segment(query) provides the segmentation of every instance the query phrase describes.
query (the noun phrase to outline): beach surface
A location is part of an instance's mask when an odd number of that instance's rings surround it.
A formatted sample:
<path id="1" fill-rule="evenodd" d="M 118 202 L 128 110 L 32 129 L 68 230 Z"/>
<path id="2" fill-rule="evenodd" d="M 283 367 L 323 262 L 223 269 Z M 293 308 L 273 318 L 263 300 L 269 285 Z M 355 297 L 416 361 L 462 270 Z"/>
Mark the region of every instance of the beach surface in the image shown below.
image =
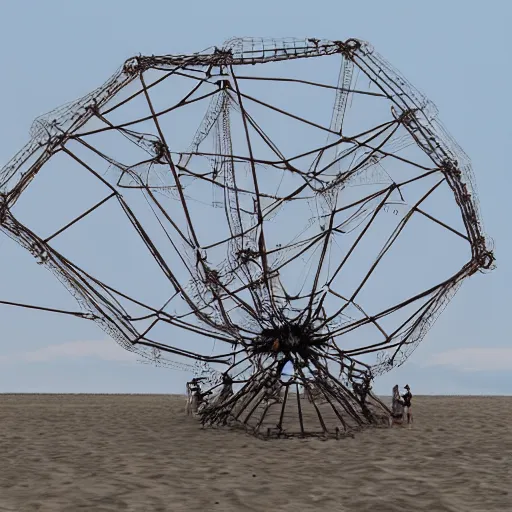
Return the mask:
<path id="1" fill-rule="evenodd" d="M 512 511 L 512 397 L 414 397 L 414 422 L 412 426 L 368 430 L 340 440 L 258 440 L 243 433 L 219 429 L 202 430 L 196 419 L 185 416 L 185 397 L 172 395 L 5 395 L 0 395 L 0 511 L 32 512 L 123 511 L 151 512 L 178 511 L 263 512 L 356 511 L 504 512 Z"/>

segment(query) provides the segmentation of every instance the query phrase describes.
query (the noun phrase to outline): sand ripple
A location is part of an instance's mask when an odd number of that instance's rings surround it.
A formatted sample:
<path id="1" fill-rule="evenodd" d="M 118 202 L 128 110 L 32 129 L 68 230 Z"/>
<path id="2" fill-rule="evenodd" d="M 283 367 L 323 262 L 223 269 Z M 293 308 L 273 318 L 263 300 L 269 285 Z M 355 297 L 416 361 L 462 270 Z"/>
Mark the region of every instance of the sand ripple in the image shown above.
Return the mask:
<path id="1" fill-rule="evenodd" d="M 381 429 L 339 441 L 299 440 L 259 441 L 243 434 L 214 430 L 202 431 L 195 420 L 184 416 L 184 398 L 171 396 L 81 395 L 0 395 L 0 511 L 78 512 L 137 511 L 144 512 L 183 511 L 260 512 L 357 511 L 503 512 L 512 511 L 512 397 L 415 397 L 413 428 Z"/>

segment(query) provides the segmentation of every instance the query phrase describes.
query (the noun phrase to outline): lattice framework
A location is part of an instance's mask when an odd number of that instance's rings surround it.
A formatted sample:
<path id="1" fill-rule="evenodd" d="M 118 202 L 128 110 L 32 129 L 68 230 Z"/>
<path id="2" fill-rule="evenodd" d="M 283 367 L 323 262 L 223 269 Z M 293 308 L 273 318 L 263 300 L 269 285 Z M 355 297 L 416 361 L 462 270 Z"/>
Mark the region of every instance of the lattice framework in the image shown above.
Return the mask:
<path id="1" fill-rule="evenodd" d="M 35 120 L 29 143 L 0 173 L 0 227 L 60 280 L 80 304 L 80 312 L 2 301 L 7 304 L 74 315 L 94 321 L 123 347 L 154 363 L 184 369 L 208 378 L 206 407 L 200 412 L 204 424 L 241 424 L 257 435 L 339 435 L 370 424 L 382 424 L 390 410 L 371 393 L 371 379 L 402 362 L 410 355 L 464 279 L 493 265 L 494 259 L 483 234 L 469 160 L 439 123 L 436 108 L 366 43 L 353 39 L 345 41 L 235 39 L 218 48 L 191 55 L 138 57 L 129 59 L 111 79 L 89 95 Z M 120 208 L 173 291 L 162 304 L 147 303 L 90 274 L 55 248 L 54 241 L 111 202 Z M 385 308 L 368 312 L 358 299 L 408 224 L 419 216 L 467 244 L 471 256 L 454 274 Z M 38 234 L 14 216 L 15 206 L 34 180 L 56 156 L 65 156 L 103 185 L 107 194 L 50 235 Z M 328 125 L 287 110 L 278 103 L 288 99 L 270 91 L 272 102 L 260 98 L 252 91 L 265 90 L 263 85 L 308 87 L 312 104 L 327 91 L 334 98 Z M 348 296 L 340 291 L 340 275 L 383 216 L 397 215 L 396 225 Z M 280 117 L 283 127 L 303 125 L 327 139 L 320 145 L 301 141 L 304 150 L 287 154 L 253 114 L 256 108 Z M 320 82 L 316 77 L 275 76 L 276 66 L 337 57 L 338 72 L 333 83 Z M 387 120 L 357 131 L 348 126 L 353 99 L 365 98 L 386 106 Z M 207 103 L 204 115 L 187 149 L 173 147 L 180 121 L 164 124 L 183 110 Z M 447 187 L 460 214 L 462 230 L 448 224 L 422 206 L 441 186 Z M 211 339 L 216 348 L 196 351 L 151 334 L 162 324 Z M 202 212 L 222 211 L 226 236 L 204 243 L 208 215 L 194 215 L 195 201 L 206 204 Z M 135 195 L 146 202 L 168 246 L 164 249 L 131 201 Z M 153 91 L 177 80 L 188 85 L 172 104 Z M 381 339 L 364 344 L 365 337 L 349 349 L 343 341 L 370 326 Z M 110 136 L 121 137 L 135 148 L 133 154 L 122 149 L 117 156 L 109 153 Z M 286 235 L 293 218 L 299 219 L 308 204 L 305 229 L 291 238 Z M 291 270 L 302 268 L 305 274 L 303 287 L 289 286 Z M 418 160 L 403 155 L 407 148 L 417 150 Z M 204 203 L 203 191 L 213 191 L 211 202 Z M 388 164 L 400 168 L 396 176 L 383 166 Z M 391 328 L 388 319 L 404 314 Z M 361 76 L 369 86 L 357 88 Z M 372 364 L 363 358 L 374 355 Z"/>

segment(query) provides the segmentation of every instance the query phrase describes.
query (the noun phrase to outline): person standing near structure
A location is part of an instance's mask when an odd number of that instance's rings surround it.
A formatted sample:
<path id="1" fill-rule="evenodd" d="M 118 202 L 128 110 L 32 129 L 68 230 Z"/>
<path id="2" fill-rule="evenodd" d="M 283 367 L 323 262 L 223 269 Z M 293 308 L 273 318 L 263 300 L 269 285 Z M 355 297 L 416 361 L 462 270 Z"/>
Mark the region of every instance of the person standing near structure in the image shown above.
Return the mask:
<path id="1" fill-rule="evenodd" d="M 411 410 L 412 394 L 410 388 L 408 384 L 406 384 L 405 387 L 406 393 L 403 394 L 401 398 L 402 398 L 403 403 L 404 411 L 407 415 L 407 423 L 411 423 L 412 421 L 412 414 Z"/>

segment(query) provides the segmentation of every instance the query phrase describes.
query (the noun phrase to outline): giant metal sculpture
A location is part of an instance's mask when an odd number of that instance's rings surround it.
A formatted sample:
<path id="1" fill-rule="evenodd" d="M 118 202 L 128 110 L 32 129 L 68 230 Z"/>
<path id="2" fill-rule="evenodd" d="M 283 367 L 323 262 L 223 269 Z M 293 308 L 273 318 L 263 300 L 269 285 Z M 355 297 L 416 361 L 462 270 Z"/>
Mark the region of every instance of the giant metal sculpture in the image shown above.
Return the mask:
<path id="1" fill-rule="evenodd" d="M 366 43 L 358 41 L 230 39 L 224 46 L 195 54 L 133 57 L 103 86 L 83 98 L 35 120 L 30 141 L 0 172 L 0 224 L 2 231 L 28 251 L 63 283 L 80 304 L 80 313 L 6 301 L 2 303 L 70 314 L 93 320 L 121 345 L 148 361 L 190 371 L 203 380 L 204 400 L 199 414 L 204 425 L 238 425 L 259 436 L 337 436 L 386 421 L 390 411 L 371 391 L 372 379 L 406 360 L 464 279 L 494 264 L 479 218 L 468 158 L 438 123 L 436 108 Z M 18 204 L 45 172 L 56 174 L 55 201 L 63 193 L 58 176 L 87 176 L 92 183 L 72 192 L 80 199 L 91 193 L 90 204 L 72 219 L 62 213 L 62 225 L 54 232 L 42 232 L 16 216 Z M 95 275 L 92 265 L 79 265 L 68 252 L 77 243 L 65 238 L 93 215 L 87 243 L 110 264 L 109 274 Z M 115 257 L 108 252 L 124 241 L 122 222 L 130 228 L 135 248 Z M 109 282 L 124 264 L 130 271 L 125 281 Z M 131 294 L 125 287 L 136 274 L 146 275 Z M 135 257 L 142 249 L 155 265 L 152 270 Z M 106 237 L 94 233 L 112 222 Z M 55 207 L 46 199 L 47 211 Z"/>

